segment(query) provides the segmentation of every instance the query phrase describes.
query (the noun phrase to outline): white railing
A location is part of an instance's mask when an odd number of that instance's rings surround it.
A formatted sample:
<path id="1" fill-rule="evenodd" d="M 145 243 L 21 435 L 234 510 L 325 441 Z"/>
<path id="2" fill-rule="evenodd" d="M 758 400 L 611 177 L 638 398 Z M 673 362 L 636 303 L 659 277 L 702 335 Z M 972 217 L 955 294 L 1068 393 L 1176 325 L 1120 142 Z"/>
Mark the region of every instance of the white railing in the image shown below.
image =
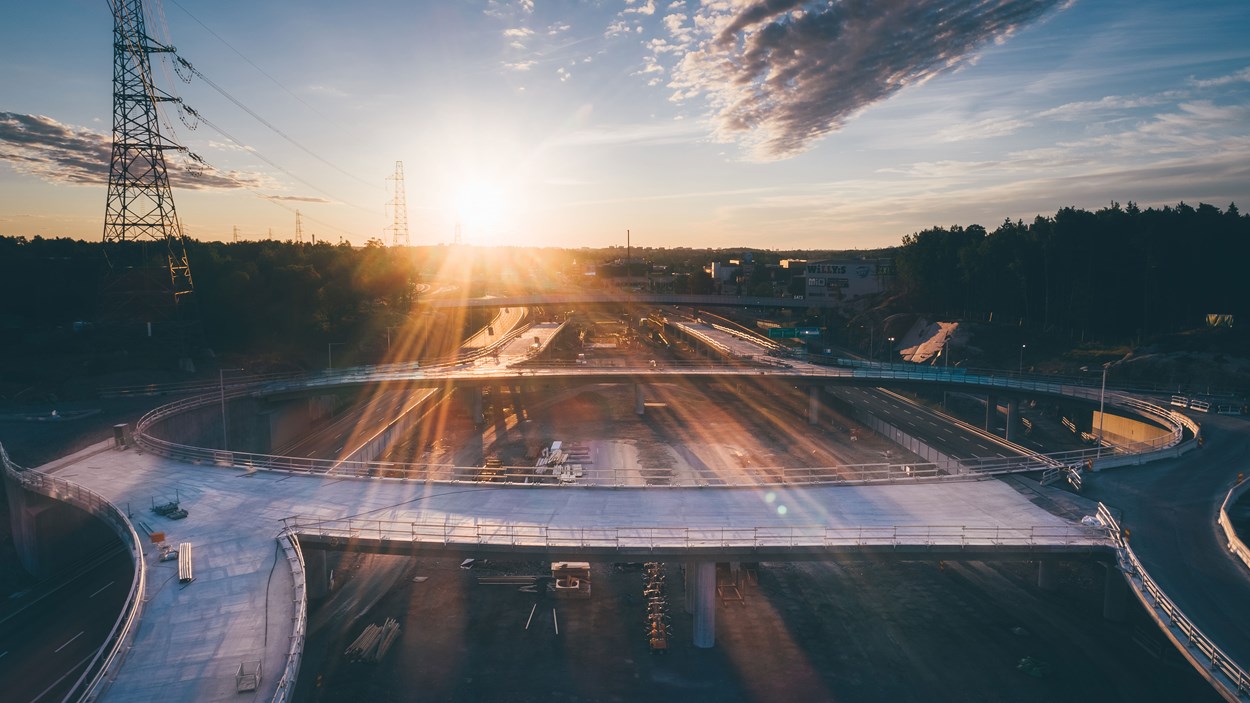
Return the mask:
<path id="1" fill-rule="evenodd" d="M 1246 565 L 1250 568 L 1250 550 L 1237 532 L 1229 516 L 1229 510 L 1250 487 L 1250 481 L 1245 480 L 1243 475 L 1239 475 L 1237 483 L 1230 489 L 1221 506 L 1217 522 L 1223 528 L 1229 550 L 1237 556 Z"/>
<path id="2" fill-rule="evenodd" d="M 1250 700 L 1250 674 L 1230 658 L 1184 614 L 1149 575 L 1130 546 L 1128 535 L 1106 506 L 1099 503 L 1098 518 L 1107 527 L 1116 551 L 1120 570 L 1125 574 L 1133 591 L 1167 635 L 1205 677 L 1220 689 L 1221 695 L 1231 700 Z"/>
<path id="3" fill-rule="evenodd" d="M 953 462 L 910 464 L 872 464 L 824 467 L 752 467 L 750 482 L 741 474 L 683 474 L 670 467 L 639 469 L 586 469 L 574 483 L 584 485 L 681 487 L 894 482 L 912 480 L 951 480 L 961 474 L 989 475 L 1045 470 L 1059 465 L 1074 466 L 1098 459 L 1102 465 L 1132 457 L 1137 464 L 1157 453 L 1170 457 L 1194 445 L 1182 445 L 1186 431 L 1196 437 L 1200 427 L 1181 413 L 1116 392 L 1107 395 L 1108 403 L 1164 422 L 1171 431 L 1154 439 L 1106 448 L 1083 449 L 1014 459 L 969 458 Z M 145 414 L 136 427 L 136 438 L 145 449 L 175 459 L 195 463 L 317 474 L 333 472 L 338 476 L 457 482 L 488 481 L 519 484 L 561 484 L 559 476 L 538 474 L 532 465 L 494 469 L 438 464 L 324 460 L 246 452 L 228 452 L 178 443 L 152 436 L 151 429 L 160 421 L 191 409 L 221 402 L 220 392 L 177 400 Z M 673 367 L 593 367 L 594 374 L 628 376 L 697 373 L 790 376 L 844 376 L 848 373 L 875 380 L 934 380 L 1044 392 L 1093 400 L 1099 397 L 1098 389 L 1027 379 L 976 375 L 964 370 L 857 362 L 854 370 L 804 365 L 797 368 L 744 368 L 720 365 L 681 365 Z M 226 388 L 226 398 L 394 380 L 471 378 L 480 382 L 495 377 L 489 373 L 460 374 L 455 368 L 414 369 L 404 364 L 397 367 L 354 368 L 311 378 L 273 382 L 256 387 Z M 555 375 L 585 371 L 587 367 L 548 369 L 542 367 L 526 369 L 531 375 Z M 513 381 L 518 370 L 500 369 L 498 376 Z"/>
<path id="4" fill-rule="evenodd" d="M 25 470 L 13 463 L 0 444 L 0 464 L 7 475 L 25 489 L 75 506 L 102 520 L 114 530 L 130 550 L 134 569 L 131 587 L 121 612 L 103 643 L 64 699 L 81 701 L 95 699 L 105 690 L 119 669 L 134 634 L 135 628 L 142 611 L 146 586 L 146 565 L 142 542 L 124 512 L 101 495 L 80 485 L 35 471 Z"/>
<path id="5" fill-rule="evenodd" d="M 887 547 L 1005 547 L 1110 546 L 1105 527 L 1071 525 L 1019 527 L 935 526 L 930 525 L 841 527 L 819 526 L 707 527 L 610 527 L 600 528 L 560 527 L 479 520 L 461 523 L 388 520 L 330 519 L 296 516 L 283 519 L 286 531 L 332 540 L 366 539 L 450 546 L 487 546 L 532 549 L 558 548 L 631 551 L 664 549 L 755 548 L 791 549 L 876 546 Z"/>
<path id="6" fill-rule="evenodd" d="M 279 679 L 275 693 L 272 699 L 272 703 L 286 703 L 293 700 L 307 634 L 307 578 L 304 558 L 296 535 L 289 530 L 284 530 L 278 538 L 290 564 L 294 585 L 294 610 L 290 646 L 283 671 Z"/>

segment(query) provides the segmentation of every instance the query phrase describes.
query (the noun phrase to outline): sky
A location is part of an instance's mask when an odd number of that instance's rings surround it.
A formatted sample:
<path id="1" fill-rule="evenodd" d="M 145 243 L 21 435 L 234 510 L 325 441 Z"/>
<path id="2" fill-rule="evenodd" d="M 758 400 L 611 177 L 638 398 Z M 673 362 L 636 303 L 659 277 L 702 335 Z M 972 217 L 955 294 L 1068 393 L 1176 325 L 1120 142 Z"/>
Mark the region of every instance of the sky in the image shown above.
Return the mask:
<path id="1" fill-rule="evenodd" d="M 155 84 L 183 102 L 162 104 L 162 132 L 207 164 L 197 175 L 187 154 L 171 154 L 169 169 L 179 219 L 191 238 L 211 240 L 292 239 L 299 210 L 304 237 L 360 245 L 373 237 L 393 243 L 396 162 L 401 162 L 410 244 L 470 243 L 568 247 L 624 245 L 627 230 L 634 246 L 850 249 L 898 245 L 904 235 L 930 227 L 1024 221 L 1070 206 L 1098 209 L 1111 203 L 1250 205 L 1250 4 L 1243 0 L 965 0 L 957 3 L 920 0 L 363 0 L 354 4 L 316 0 L 145 0 L 148 34 L 177 52 L 153 55 Z M 112 13 L 107 0 L 4 3 L 0 24 L 0 235 L 102 237 L 112 125 Z"/>

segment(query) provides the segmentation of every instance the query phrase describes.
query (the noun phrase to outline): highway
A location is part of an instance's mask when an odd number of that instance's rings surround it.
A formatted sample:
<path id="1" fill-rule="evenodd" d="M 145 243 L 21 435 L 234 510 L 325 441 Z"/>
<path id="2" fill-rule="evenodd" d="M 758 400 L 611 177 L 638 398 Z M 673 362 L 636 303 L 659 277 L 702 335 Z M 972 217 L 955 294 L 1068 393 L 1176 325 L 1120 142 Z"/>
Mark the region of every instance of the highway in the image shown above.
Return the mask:
<path id="1" fill-rule="evenodd" d="M 1250 570 L 1225 547 L 1223 534 L 1216 522 L 1219 507 L 1238 474 L 1250 468 L 1250 418 L 1211 415 L 1203 417 L 1204 448 L 1176 459 L 1160 460 L 1147 465 L 1106 470 L 1088 476 L 1085 495 L 1122 510 L 1122 525 L 1131 532 L 1129 541 L 1143 565 L 1172 601 L 1232 659 L 1244 667 L 1250 665 Z"/>
<path id="2" fill-rule="evenodd" d="M 129 554 L 116 543 L 118 547 L 54 580 L 34 587 L 0 607 L 0 682 L 4 682 L 3 699 L 15 703 L 60 700 L 71 688 L 86 665 L 105 641 L 123 606 L 132 582 L 133 568 Z"/>

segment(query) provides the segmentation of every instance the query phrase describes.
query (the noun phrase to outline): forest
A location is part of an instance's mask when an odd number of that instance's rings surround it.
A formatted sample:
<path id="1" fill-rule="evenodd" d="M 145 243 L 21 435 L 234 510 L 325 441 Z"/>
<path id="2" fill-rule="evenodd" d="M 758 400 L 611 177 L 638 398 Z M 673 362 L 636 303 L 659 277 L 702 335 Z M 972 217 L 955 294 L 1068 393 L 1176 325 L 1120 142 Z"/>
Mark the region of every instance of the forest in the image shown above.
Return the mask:
<path id="1" fill-rule="evenodd" d="M 1094 212 L 1068 207 L 1049 217 L 1038 216 L 1030 223 L 1005 221 L 991 232 L 978 225 L 932 228 L 906 236 L 895 255 L 903 303 L 916 310 L 938 314 L 1013 319 L 1037 328 L 1075 330 L 1086 336 L 1148 337 L 1153 334 L 1178 332 L 1203 326 L 1207 314 L 1245 315 L 1250 296 L 1243 277 L 1250 257 L 1250 216 L 1242 215 L 1234 204 L 1223 210 L 1207 204 L 1141 209 L 1130 201 L 1126 207 L 1115 203 Z"/>
<path id="2" fill-rule="evenodd" d="M 1244 267 L 1250 259 L 1250 215 L 1205 204 L 1141 209 L 1131 202 L 1091 211 L 1068 207 L 1028 223 L 1007 220 L 992 231 L 978 224 L 931 228 L 905 236 L 899 246 L 863 255 L 895 257 L 899 277 L 891 294 L 873 303 L 879 316 L 901 311 L 1007 322 L 1042 330 L 1078 331 L 1084 337 L 1137 338 L 1201 327 L 1212 312 L 1247 318 Z M 357 350 L 374 351 L 387 342 L 388 330 L 411 322 L 422 294 L 494 295 L 603 285 L 585 272 L 598 264 L 605 277 L 624 275 L 625 248 L 577 249 L 448 246 L 388 248 L 376 239 L 364 247 L 282 241 L 216 242 L 186 241 L 195 287 L 194 304 L 210 345 L 220 353 L 308 356 L 331 341 L 355 339 Z M 38 237 L 0 237 L 0 326 L 3 354 L 9 358 L 43 355 L 76 346 L 93 319 L 106 261 L 101 242 Z M 662 270 L 678 283 L 674 292 L 704 292 L 711 289 L 703 265 L 752 250 L 759 265 L 785 258 L 821 258 L 836 250 L 832 240 L 830 250 L 788 252 L 744 249 L 634 248 L 631 276 Z"/>

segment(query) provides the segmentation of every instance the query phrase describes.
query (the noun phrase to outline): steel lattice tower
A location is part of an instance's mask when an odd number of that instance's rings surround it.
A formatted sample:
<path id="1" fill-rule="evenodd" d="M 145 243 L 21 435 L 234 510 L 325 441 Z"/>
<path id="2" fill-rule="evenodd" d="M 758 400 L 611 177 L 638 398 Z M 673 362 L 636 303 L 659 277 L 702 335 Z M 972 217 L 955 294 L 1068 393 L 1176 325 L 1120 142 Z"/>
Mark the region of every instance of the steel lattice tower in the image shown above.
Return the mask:
<path id="1" fill-rule="evenodd" d="M 396 161 L 394 175 L 386 178 L 395 182 L 393 200 L 390 204 L 393 212 L 393 224 L 386 229 L 393 234 L 392 246 L 409 246 L 410 243 L 406 207 L 406 199 L 402 161 Z"/>
<path id="2" fill-rule="evenodd" d="M 102 296 L 102 321 L 120 323 L 135 322 L 160 323 L 179 319 L 179 299 L 194 290 L 183 235 L 175 210 L 164 153 L 182 148 L 160 134 L 157 111 L 158 103 L 178 101 L 153 84 L 150 57 L 153 53 L 172 53 L 174 48 L 160 44 L 146 34 L 141 0 L 111 0 L 114 19 L 113 140 L 103 237 L 109 267 Z"/>

